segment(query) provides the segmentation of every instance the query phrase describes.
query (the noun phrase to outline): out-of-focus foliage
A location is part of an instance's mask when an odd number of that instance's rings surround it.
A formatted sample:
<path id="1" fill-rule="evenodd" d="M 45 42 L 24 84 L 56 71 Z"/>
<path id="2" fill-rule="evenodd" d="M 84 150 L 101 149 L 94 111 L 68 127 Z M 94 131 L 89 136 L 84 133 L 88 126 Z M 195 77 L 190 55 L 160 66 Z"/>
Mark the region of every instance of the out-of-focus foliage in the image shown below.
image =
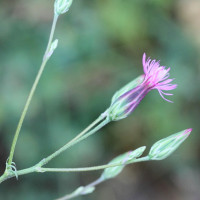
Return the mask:
<path id="1" fill-rule="evenodd" d="M 134 199 L 153 200 L 167 200 L 171 199 L 182 200 L 195 200 L 200 198 L 200 170 L 199 166 L 200 158 L 199 138 L 200 126 L 200 67 L 200 26 L 199 22 L 200 14 L 200 2 L 196 0 L 185 1 L 181 0 L 107 0 L 81 1 L 75 0 L 68 12 L 60 17 L 54 37 L 59 39 L 59 45 L 47 65 L 40 81 L 23 125 L 14 157 L 18 169 L 30 167 L 49 155 L 75 136 L 95 119 L 110 105 L 111 98 L 116 91 L 136 77 L 143 73 L 141 58 L 144 52 L 153 59 L 161 60 L 161 64 L 171 68 L 170 75 L 178 86 L 170 100 L 174 100 L 173 104 L 164 101 L 159 95 L 157 91 L 151 91 L 142 101 L 132 115 L 120 121 L 111 123 L 86 140 L 68 150 L 48 164 L 49 167 L 81 167 L 105 164 L 118 155 L 135 148 L 146 145 L 148 152 L 153 143 L 169 135 L 188 128 L 193 128 L 193 132 L 183 145 L 171 156 L 164 161 L 145 163 L 139 163 L 126 167 L 118 177 L 97 187 L 94 193 L 77 199 L 98 200 L 130 200 Z M 0 7 L 0 171 L 2 175 L 17 124 L 27 97 L 40 65 L 47 43 L 53 16 L 53 8 L 54 0 L 0 0 Z M 16 198 L 22 200 L 48 200 L 57 198 L 73 191 L 81 185 L 85 185 L 97 179 L 103 171 L 68 173 L 49 173 L 20 176 L 18 181 L 13 178 L 2 183 L 0 189 L 0 199 L 12 200 Z"/>

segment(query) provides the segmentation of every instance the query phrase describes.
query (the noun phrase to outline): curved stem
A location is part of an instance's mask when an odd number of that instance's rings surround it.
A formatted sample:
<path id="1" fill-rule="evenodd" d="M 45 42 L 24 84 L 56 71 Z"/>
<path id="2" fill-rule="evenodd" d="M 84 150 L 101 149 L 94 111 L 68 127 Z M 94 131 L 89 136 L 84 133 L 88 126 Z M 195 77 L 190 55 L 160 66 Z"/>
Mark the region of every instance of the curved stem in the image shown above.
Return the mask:
<path id="1" fill-rule="evenodd" d="M 40 166 L 42 166 L 46 164 L 55 157 L 59 155 L 61 153 L 67 149 L 71 147 L 77 143 L 83 140 L 84 139 L 85 139 L 96 132 L 108 123 L 110 122 L 107 118 L 103 121 L 97 126 L 92 130 L 84 135 L 84 136 L 81 137 L 79 134 L 76 138 L 79 138 L 75 140 L 74 140 L 75 138 L 71 141 L 52 154 L 46 158 L 44 159 L 40 162 Z M 81 134 L 82 136 L 82 133 Z"/>
<path id="2" fill-rule="evenodd" d="M 72 172 L 89 171 L 104 169 L 123 165 L 123 163 L 121 162 L 118 163 L 116 163 L 103 165 L 91 167 L 77 168 L 44 168 L 38 167 L 38 172 Z M 145 161 L 149 161 L 150 160 L 149 156 L 147 156 L 145 157 L 139 158 L 134 160 L 134 161 L 127 162 L 125 165 L 133 163 Z"/>
<path id="3" fill-rule="evenodd" d="M 46 51 L 44 55 L 43 61 L 40 68 L 33 85 L 30 92 L 24 108 L 18 124 L 15 134 L 12 144 L 9 157 L 8 164 L 10 165 L 12 162 L 15 149 L 15 148 L 17 141 L 21 128 L 22 125 L 26 114 L 31 101 L 31 100 L 36 88 L 41 76 L 45 66 L 49 58 L 49 57 L 46 56 L 48 53 L 50 49 L 54 33 L 58 17 L 59 16 L 55 15 L 54 18 L 50 35 L 49 40 Z"/>

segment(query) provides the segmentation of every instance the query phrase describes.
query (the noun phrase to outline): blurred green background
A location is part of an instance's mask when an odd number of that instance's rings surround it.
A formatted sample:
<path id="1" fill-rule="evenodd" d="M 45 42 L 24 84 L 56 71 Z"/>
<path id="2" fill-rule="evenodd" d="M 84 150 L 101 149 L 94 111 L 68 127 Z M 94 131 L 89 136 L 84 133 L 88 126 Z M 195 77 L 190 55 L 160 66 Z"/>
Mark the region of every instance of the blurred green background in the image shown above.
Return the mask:
<path id="1" fill-rule="evenodd" d="M 200 0 L 194 0 L 87 0 L 74 0 L 70 11 L 60 17 L 54 37 L 59 39 L 59 45 L 47 65 L 30 106 L 19 137 L 14 158 L 18 170 L 32 166 L 65 144 L 99 116 L 109 105 L 113 94 L 131 80 L 143 73 L 142 62 L 142 56 L 144 52 L 153 59 L 161 60 L 161 65 L 171 68 L 170 76 L 179 87 L 172 92 L 175 96 L 169 97 L 173 104 L 163 100 L 156 90 L 151 91 L 142 101 L 134 113 L 127 118 L 120 121 L 111 123 L 86 140 L 73 147 L 50 162 L 46 167 L 84 167 L 105 164 L 118 155 L 145 145 L 147 149 L 144 156 L 156 141 L 187 128 L 193 128 L 192 134 L 179 148 L 176 152 L 165 160 L 140 163 L 127 166 L 119 176 L 98 186 L 93 194 L 75 198 L 79 200 L 170 200 L 200 200 L 200 147 L 199 143 L 200 123 L 200 95 L 199 91 L 200 75 Z M 53 16 L 53 8 L 54 0 L 0 0 L 0 173 L 3 173 L 16 127 L 27 97 L 40 65 L 47 43 Z M 20 176 L 18 181 L 13 178 L 2 183 L 0 189 L 0 200 L 52 200 L 71 192 L 81 185 L 86 185 L 95 180 L 101 175 L 102 171 L 75 173 L 38 173 Z"/>

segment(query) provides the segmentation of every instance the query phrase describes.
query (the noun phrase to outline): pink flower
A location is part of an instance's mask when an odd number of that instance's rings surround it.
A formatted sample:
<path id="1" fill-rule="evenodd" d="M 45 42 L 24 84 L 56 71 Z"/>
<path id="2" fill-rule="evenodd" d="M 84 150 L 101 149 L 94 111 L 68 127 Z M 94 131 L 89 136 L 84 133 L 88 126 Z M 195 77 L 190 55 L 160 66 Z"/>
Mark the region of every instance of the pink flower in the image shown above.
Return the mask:
<path id="1" fill-rule="evenodd" d="M 168 79 L 169 77 L 169 72 L 170 68 L 166 69 L 165 68 L 164 66 L 160 66 L 159 61 L 153 60 L 152 61 L 149 57 L 146 61 L 146 55 L 144 52 L 143 59 L 143 65 L 144 73 L 146 73 L 135 80 L 134 80 L 125 86 L 120 90 L 116 92 L 112 99 L 111 105 L 108 111 L 108 116 L 110 120 L 117 120 L 122 119 L 126 117 L 133 112 L 140 102 L 150 90 L 155 89 L 157 89 L 163 99 L 169 102 L 173 102 L 164 97 L 163 94 L 166 95 L 172 95 L 174 94 L 162 92 L 167 91 L 175 89 L 178 85 L 170 83 L 174 80 L 172 79 Z"/>
<path id="2" fill-rule="evenodd" d="M 174 80 L 175 79 L 168 79 L 169 77 L 169 73 L 170 68 L 166 69 L 165 68 L 164 66 L 160 66 L 160 65 L 159 61 L 153 60 L 151 61 L 150 57 L 149 57 L 146 62 L 146 55 L 144 52 L 143 57 L 143 67 L 145 75 L 145 78 L 142 84 L 144 84 L 148 85 L 150 91 L 152 89 L 157 89 L 160 94 L 162 98 L 169 102 L 173 102 L 171 101 L 166 99 L 163 95 L 172 95 L 174 94 L 162 92 L 162 90 L 166 91 L 175 89 L 178 86 L 175 84 L 168 84 Z"/>

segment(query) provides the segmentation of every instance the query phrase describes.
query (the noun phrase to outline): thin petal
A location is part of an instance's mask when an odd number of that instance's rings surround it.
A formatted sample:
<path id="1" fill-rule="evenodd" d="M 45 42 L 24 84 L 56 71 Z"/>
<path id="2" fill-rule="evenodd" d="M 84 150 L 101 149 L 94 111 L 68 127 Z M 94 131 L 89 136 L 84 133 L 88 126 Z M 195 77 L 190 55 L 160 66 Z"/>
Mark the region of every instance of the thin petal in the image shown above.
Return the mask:
<path id="1" fill-rule="evenodd" d="M 167 99 L 162 95 L 162 91 L 161 90 L 157 90 L 159 91 L 159 93 L 163 99 L 171 103 L 172 103 L 174 102 Z"/>

